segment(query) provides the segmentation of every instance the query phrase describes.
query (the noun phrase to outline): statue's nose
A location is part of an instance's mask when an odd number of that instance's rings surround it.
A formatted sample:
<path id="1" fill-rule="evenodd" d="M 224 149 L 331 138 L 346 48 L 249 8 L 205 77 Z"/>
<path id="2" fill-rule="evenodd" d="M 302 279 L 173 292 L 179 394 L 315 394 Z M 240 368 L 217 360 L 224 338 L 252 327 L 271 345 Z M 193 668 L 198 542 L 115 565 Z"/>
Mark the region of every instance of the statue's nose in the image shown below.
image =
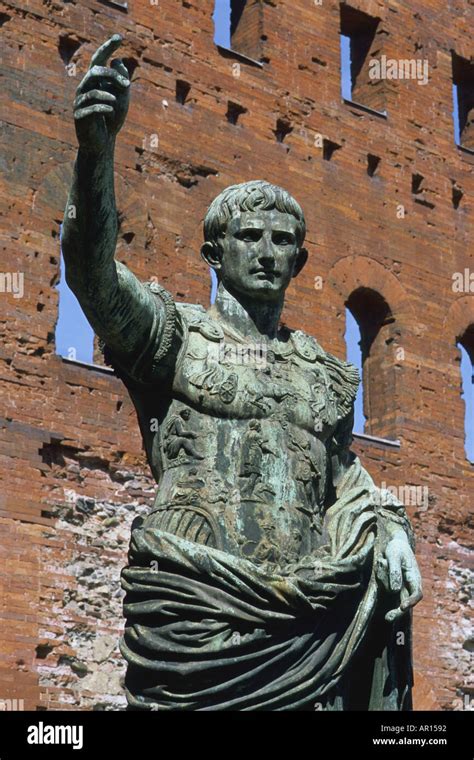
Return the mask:
<path id="1" fill-rule="evenodd" d="M 272 241 L 271 236 L 263 235 L 261 239 L 258 252 L 259 258 L 274 260 L 274 250 Z"/>

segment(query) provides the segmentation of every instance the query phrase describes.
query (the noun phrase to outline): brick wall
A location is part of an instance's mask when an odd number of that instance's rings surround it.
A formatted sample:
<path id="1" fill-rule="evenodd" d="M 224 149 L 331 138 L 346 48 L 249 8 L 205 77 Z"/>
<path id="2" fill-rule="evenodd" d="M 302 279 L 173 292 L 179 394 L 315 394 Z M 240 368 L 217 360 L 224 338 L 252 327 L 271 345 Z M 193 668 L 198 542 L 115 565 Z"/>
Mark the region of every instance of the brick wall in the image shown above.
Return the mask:
<path id="1" fill-rule="evenodd" d="M 336 1 L 285 0 L 261 3 L 262 67 L 217 50 L 213 43 L 212 0 L 129 0 L 128 12 L 99 1 L 23 0 L 0 3 L 2 46 L 1 207 L 4 212 L 0 234 L 2 272 L 24 272 L 24 298 L 1 292 L 0 527 L 0 699 L 21 698 L 28 709 L 78 708 L 113 709 L 124 705 L 120 684 L 124 668 L 115 646 L 122 623 L 119 575 L 125 560 L 131 520 L 152 503 L 153 487 L 145 462 L 133 409 L 120 382 L 108 371 L 77 366 L 55 355 L 54 332 L 58 311 L 59 231 L 76 145 L 71 113 L 74 91 L 96 46 L 117 30 L 125 37 L 123 54 L 134 67 L 132 106 L 117 148 L 116 181 L 122 224 L 118 256 L 141 278 L 156 275 L 178 300 L 209 303 L 210 278 L 198 254 L 203 216 L 211 199 L 228 184 L 259 177 L 285 186 L 301 203 L 307 215 L 309 264 L 288 293 L 285 321 L 316 336 L 326 349 L 344 356 L 344 304 L 359 288 L 368 288 L 384 298 L 391 311 L 390 342 L 378 340 L 371 359 L 372 368 L 394 366 L 388 381 L 394 399 L 390 428 L 400 447 L 358 438 L 355 447 L 377 483 L 428 486 L 429 508 L 408 507 L 418 537 L 418 553 L 425 584 L 425 601 L 415 611 L 416 708 L 463 709 L 463 693 L 469 693 L 468 566 L 474 483 L 474 468 L 465 458 L 457 337 L 474 321 L 474 294 L 452 292 L 452 274 L 473 266 L 471 218 L 474 156 L 453 144 L 451 50 L 469 60 L 473 10 L 464 0 L 445 2 L 353 0 L 352 7 L 382 20 L 384 54 L 397 59 L 421 56 L 429 61 L 429 84 L 396 80 L 383 88 L 387 119 L 341 100 L 339 53 L 340 9 Z M 184 105 L 175 102 L 176 80 L 192 85 Z M 232 125 L 226 118 L 229 101 L 246 109 Z M 368 153 L 380 159 L 375 175 L 367 174 Z M 422 192 L 412 194 L 412 175 L 423 175 Z M 464 193 L 457 209 L 451 201 L 454 185 Z M 278 124 L 286 124 L 283 142 L 277 141 Z"/>

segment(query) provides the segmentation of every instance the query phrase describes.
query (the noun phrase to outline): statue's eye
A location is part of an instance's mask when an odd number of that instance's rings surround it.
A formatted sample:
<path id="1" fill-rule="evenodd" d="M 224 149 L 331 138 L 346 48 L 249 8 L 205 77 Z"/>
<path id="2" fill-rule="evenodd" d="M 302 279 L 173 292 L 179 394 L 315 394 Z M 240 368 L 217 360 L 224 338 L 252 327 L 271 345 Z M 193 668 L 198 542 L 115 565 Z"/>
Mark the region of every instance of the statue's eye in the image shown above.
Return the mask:
<path id="1" fill-rule="evenodd" d="M 242 230 L 239 235 L 239 239 L 245 242 L 255 242 L 259 240 L 261 236 L 261 231 L 257 229 L 249 229 L 245 230 Z"/>
<path id="2" fill-rule="evenodd" d="M 285 233 L 275 233 L 273 237 L 273 242 L 277 245 L 290 245 L 294 242 L 291 236 Z"/>

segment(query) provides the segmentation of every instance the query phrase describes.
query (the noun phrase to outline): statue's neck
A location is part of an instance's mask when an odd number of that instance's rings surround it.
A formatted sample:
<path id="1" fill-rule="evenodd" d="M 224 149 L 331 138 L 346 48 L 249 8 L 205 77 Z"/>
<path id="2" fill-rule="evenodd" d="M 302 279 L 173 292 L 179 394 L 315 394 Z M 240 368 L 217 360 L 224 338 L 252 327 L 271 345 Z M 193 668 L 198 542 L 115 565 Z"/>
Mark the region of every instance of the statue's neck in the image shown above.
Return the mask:
<path id="1" fill-rule="evenodd" d="M 264 336 L 273 340 L 277 335 L 280 318 L 283 306 L 283 296 L 277 301 L 272 302 L 258 301 L 236 293 L 232 293 L 219 283 L 215 302 L 210 311 L 220 322 L 236 330 L 243 335 L 252 339 L 260 339 Z"/>

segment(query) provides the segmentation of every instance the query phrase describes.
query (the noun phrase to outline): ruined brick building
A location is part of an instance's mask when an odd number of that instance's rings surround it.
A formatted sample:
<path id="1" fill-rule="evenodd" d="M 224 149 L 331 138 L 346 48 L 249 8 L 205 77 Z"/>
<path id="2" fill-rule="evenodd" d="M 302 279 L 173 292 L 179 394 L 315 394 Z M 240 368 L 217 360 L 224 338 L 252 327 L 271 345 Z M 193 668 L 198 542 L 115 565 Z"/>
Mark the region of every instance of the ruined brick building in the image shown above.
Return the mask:
<path id="1" fill-rule="evenodd" d="M 125 37 L 123 55 L 133 74 L 132 105 L 118 142 L 116 176 L 121 225 L 118 255 L 143 280 L 155 275 L 178 300 L 209 304 L 210 278 L 198 254 L 203 216 L 211 199 L 226 185 L 259 177 L 287 187 L 306 210 L 310 262 L 289 291 L 284 321 L 315 335 L 326 349 L 344 357 L 345 306 L 360 323 L 364 364 L 365 435 L 355 436 L 354 448 L 377 483 L 428 488 L 427 503 L 407 505 L 417 537 L 426 598 L 415 610 L 415 708 L 466 709 L 473 688 L 469 681 L 468 564 L 474 490 L 474 467 L 464 451 L 464 402 L 461 396 L 460 343 L 474 359 L 474 266 L 472 230 L 474 143 L 473 0 L 349 0 L 253 0 L 234 2 L 230 46 L 214 44 L 213 0 L 15 0 L 0 3 L 2 61 L 1 186 L 1 227 L 0 478 L 0 700 L 19 699 L 30 709 L 123 708 L 121 681 L 124 667 L 116 646 L 122 622 L 119 574 L 125 562 L 131 521 L 152 503 L 154 488 L 142 451 L 134 410 L 121 383 L 108 368 L 88 366 L 57 356 L 55 344 L 60 257 L 59 232 L 77 144 L 71 115 L 74 93 L 95 47 L 117 30 Z M 409 76 L 373 76 L 372 61 L 426 61 L 428 82 L 422 82 L 415 67 Z M 351 98 L 341 98 L 340 32 L 351 41 Z M 460 135 L 454 140 L 452 85 L 457 87 Z M 24 272 L 24 293 L 14 292 L 12 275 Z M 463 273 L 465 287 L 453 289 L 454 274 Z"/>

